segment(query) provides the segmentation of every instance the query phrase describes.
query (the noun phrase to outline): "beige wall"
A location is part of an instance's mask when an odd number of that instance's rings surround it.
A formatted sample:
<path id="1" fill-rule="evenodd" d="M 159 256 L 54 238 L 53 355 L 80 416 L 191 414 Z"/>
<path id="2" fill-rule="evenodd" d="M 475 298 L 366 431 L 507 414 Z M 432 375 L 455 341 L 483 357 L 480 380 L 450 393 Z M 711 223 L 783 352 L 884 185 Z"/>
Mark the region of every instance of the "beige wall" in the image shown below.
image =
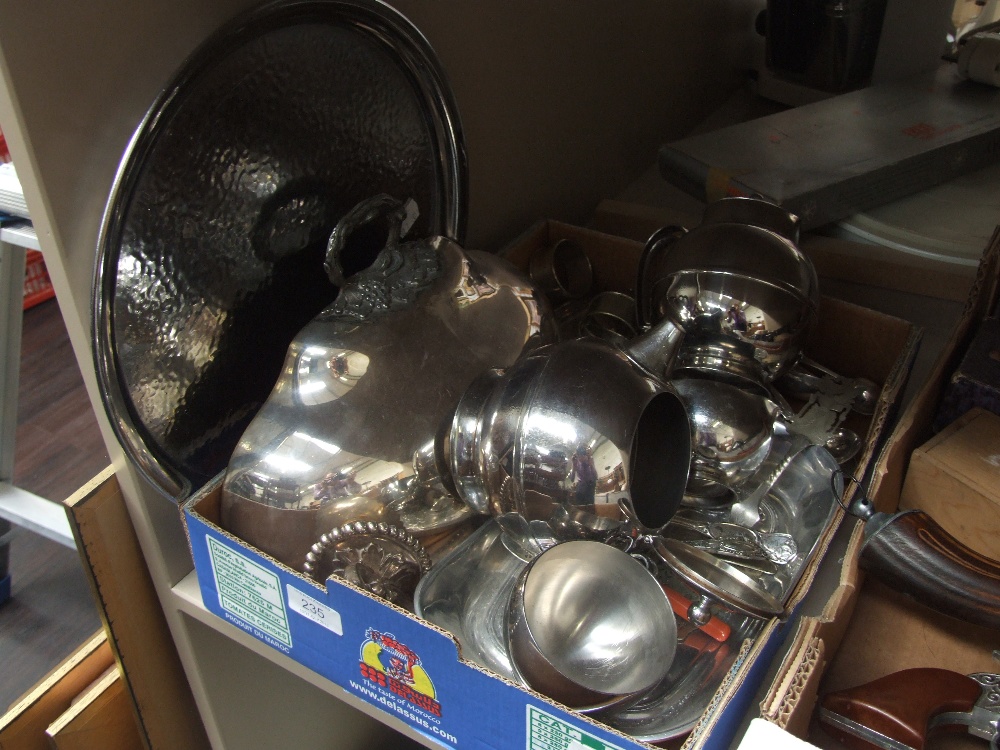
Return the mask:
<path id="1" fill-rule="evenodd" d="M 653 163 L 659 143 L 685 133 L 744 81 L 749 37 L 758 3 L 748 0 L 490 0 L 398 0 L 395 4 L 424 32 L 440 57 L 453 86 L 466 131 L 470 169 L 469 245 L 496 246 L 538 218 L 549 217 L 584 222 L 600 199 L 613 196 Z"/>

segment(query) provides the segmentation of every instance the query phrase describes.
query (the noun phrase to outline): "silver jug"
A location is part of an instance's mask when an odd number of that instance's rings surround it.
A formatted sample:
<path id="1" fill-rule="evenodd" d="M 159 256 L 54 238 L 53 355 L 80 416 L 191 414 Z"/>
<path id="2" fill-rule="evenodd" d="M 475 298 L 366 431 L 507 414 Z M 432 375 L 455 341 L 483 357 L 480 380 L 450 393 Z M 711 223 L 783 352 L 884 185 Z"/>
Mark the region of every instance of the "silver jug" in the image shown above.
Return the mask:
<path id="1" fill-rule="evenodd" d="M 223 486 L 222 523 L 227 530 L 289 566 L 300 570 L 311 545 L 330 529 L 352 521 L 381 521 L 420 536 L 450 528 L 465 518 L 469 512 L 441 483 L 434 452 L 463 392 L 482 371 L 512 365 L 525 351 L 556 340 L 555 327 L 546 301 L 523 276 L 504 261 L 488 253 L 466 251 L 443 236 L 400 244 L 408 208 L 388 196 L 377 196 L 358 205 L 339 222 L 330 239 L 326 262 L 328 275 L 341 289 L 336 301 L 302 329 L 290 345 L 278 383 L 241 438 L 230 461 Z M 344 280 L 341 259 L 349 239 L 387 219 L 389 227 L 386 244 L 370 267 Z"/>
<path id="2" fill-rule="evenodd" d="M 498 515 L 515 512 L 530 520 L 546 521 L 560 539 L 604 537 L 623 528 L 658 529 L 668 522 L 681 503 L 691 462 L 691 427 L 683 404 L 672 387 L 652 373 L 668 371 L 682 333 L 668 320 L 621 348 L 597 339 L 579 339 L 552 345 L 523 358 L 507 370 L 486 372 L 472 384 L 458 405 L 446 446 L 452 482 L 461 498 L 479 513 Z"/>

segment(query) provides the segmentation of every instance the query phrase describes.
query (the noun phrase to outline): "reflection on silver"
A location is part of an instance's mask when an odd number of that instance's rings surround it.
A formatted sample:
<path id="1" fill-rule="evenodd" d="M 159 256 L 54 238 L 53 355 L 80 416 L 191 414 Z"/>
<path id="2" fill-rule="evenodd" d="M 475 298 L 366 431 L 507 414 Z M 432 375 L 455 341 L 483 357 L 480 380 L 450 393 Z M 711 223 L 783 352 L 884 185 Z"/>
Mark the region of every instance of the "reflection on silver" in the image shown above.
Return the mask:
<path id="1" fill-rule="evenodd" d="M 515 683 L 523 684 L 511 661 L 504 620 L 516 581 L 535 555 L 528 551 L 547 548 L 547 541 L 537 548 L 526 535 L 529 528 L 512 518 L 502 527 L 495 518 L 489 520 L 449 555 L 438 562 L 420 581 L 415 596 L 415 614 L 452 633 L 459 643 L 461 656 Z M 689 731 L 701 716 L 736 659 L 745 640 L 756 636 L 765 621 L 742 617 L 726 612 L 719 615 L 732 627 L 732 634 L 726 643 L 719 643 L 685 621 L 677 621 L 677 643 L 672 663 L 665 677 L 633 705 L 600 716 L 600 720 L 641 740 L 655 742 L 679 737 Z M 684 584 L 670 577 L 667 585 L 681 591 Z"/>
<path id="2" fill-rule="evenodd" d="M 632 700 L 659 683 L 669 669 L 675 654 L 677 631 L 675 617 L 666 594 L 650 572 L 626 553 L 595 541 L 572 541 L 554 546 L 535 557 L 518 577 L 507 615 L 508 646 L 514 668 L 529 686 L 561 703 L 582 712 L 603 711 Z"/>
<path id="3" fill-rule="evenodd" d="M 734 532 L 742 527 L 729 523 L 730 511 L 726 509 L 687 509 L 664 530 L 664 539 L 657 550 L 674 572 L 691 586 L 726 606 L 757 617 L 779 616 L 823 537 L 837 517 L 842 486 L 838 463 L 823 446 L 808 446 L 791 452 L 787 460 L 780 461 L 780 473 L 764 473 L 766 484 L 753 490 L 760 497 L 757 519 L 752 528 Z M 723 533 L 735 537 L 741 534 L 757 543 L 772 569 L 760 566 L 750 559 L 744 561 L 728 555 L 713 555 L 688 543 L 691 537 L 685 532 L 693 525 L 702 527 L 716 542 Z M 787 445 L 790 440 L 780 437 L 778 445 Z"/>
<path id="4" fill-rule="evenodd" d="M 246 430 L 230 462 L 223 488 L 222 521 L 227 530 L 292 567 L 300 568 L 310 546 L 326 528 L 361 519 L 349 514 L 364 507 L 367 520 L 401 522 L 410 533 L 433 533 L 461 521 L 469 512 L 443 485 L 433 443 L 448 422 L 465 388 L 484 370 L 512 365 L 524 351 L 555 339 L 554 326 L 544 302 L 524 278 L 495 255 L 465 251 L 442 236 L 398 245 L 393 233 L 375 263 L 346 282 L 337 301 L 301 330 L 288 349 L 283 371 L 266 403 Z M 404 218 L 398 201 L 379 196 L 361 204 L 343 219 L 331 239 L 332 267 L 337 270 L 334 249 L 342 247 L 360 226 L 387 217 L 397 234 Z"/>
<path id="5" fill-rule="evenodd" d="M 417 586 L 414 601 L 416 614 L 452 634 L 459 643 L 462 658 L 482 666 L 515 683 L 521 682 L 512 665 L 506 643 L 506 614 L 510 597 L 518 576 L 530 562 L 512 549 L 524 551 L 529 543 L 524 539 L 505 544 L 506 532 L 494 519 L 490 519 L 450 554 L 436 564 Z"/>
<path id="6" fill-rule="evenodd" d="M 110 422 L 129 457 L 160 491 L 178 500 L 219 474 L 246 426 L 278 378 L 289 341 L 337 292 L 321 271 L 323 244 L 345 210 L 369 196 L 383 191 L 415 198 L 423 211 L 412 231 L 421 236 L 442 235 L 463 241 L 466 217 L 466 162 L 460 118 L 439 62 L 423 36 L 408 20 L 384 3 L 347 0 L 278 0 L 242 15 L 211 36 L 162 89 L 128 146 L 109 198 L 99 241 L 94 297 L 94 351 L 101 393 Z M 358 256 L 355 268 L 371 259 Z"/>
<path id="7" fill-rule="evenodd" d="M 717 504 L 732 500 L 734 490 L 744 483 L 763 463 L 769 452 L 771 444 L 773 416 L 764 398 L 721 381 L 691 378 L 673 379 L 672 384 L 685 404 L 693 432 L 694 451 L 685 504 L 697 506 Z"/>
<path id="8" fill-rule="evenodd" d="M 759 633 L 766 621 L 751 618 L 735 619 L 729 617 L 732 633 L 726 642 L 719 643 L 688 623 L 681 621 L 678 626 L 678 643 L 673 663 L 666 677 L 638 702 L 610 715 L 602 715 L 602 721 L 640 741 L 654 743 L 677 739 L 689 733 L 701 718 L 718 689 L 738 658 L 742 644 Z"/>
<path id="9" fill-rule="evenodd" d="M 799 357 L 804 338 L 816 317 L 819 299 L 817 275 L 811 263 L 796 246 L 799 225 L 795 216 L 766 201 L 747 198 L 727 198 L 708 205 L 701 225 L 688 232 L 671 227 L 659 231 L 649 239 L 640 264 L 637 295 L 640 323 L 646 326 L 668 317 L 685 331 L 685 339 L 674 372 L 694 372 L 748 384 L 762 390 Z"/>

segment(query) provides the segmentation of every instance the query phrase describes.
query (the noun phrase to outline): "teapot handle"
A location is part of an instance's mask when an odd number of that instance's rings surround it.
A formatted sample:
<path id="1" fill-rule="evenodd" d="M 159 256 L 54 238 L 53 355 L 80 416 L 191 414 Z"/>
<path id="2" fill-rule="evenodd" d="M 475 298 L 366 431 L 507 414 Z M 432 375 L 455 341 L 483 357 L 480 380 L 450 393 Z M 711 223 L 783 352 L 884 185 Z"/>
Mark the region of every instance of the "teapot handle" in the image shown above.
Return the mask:
<path id="1" fill-rule="evenodd" d="M 685 228 L 678 226 L 665 226 L 652 234 L 647 241 L 640 257 L 635 284 L 635 292 L 637 316 L 640 331 L 644 331 L 654 323 L 649 307 L 650 303 L 645 286 L 647 274 L 655 256 L 687 232 Z"/>
<path id="2" fill-rule="evenodd" d="M 402 226 L 407 214 L 405 204 L 390 195 L 378 194 L 359 203 L 345 214 L 336 225 L 328 242 L 324 263 L 324 267 L 328 277 L 335 286 L 342 287 L 346 284 L 341 257 L 348 237 L 360 228 L 382 217 L 389 222 L 389 233 L 384 247 L 391 250 L 398 245 L 402 232 Z"/>

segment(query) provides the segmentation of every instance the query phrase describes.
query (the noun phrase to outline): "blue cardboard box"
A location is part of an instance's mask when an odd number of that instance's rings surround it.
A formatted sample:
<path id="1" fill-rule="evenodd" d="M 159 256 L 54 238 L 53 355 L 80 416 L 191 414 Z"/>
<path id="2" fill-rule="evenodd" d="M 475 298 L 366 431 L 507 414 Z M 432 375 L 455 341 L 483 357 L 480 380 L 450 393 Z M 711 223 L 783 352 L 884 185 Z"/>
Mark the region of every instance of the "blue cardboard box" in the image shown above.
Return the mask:
<path id="1" fill-rule="evenodd" d="M 340 579 L 330 578 L 325 587 L 247 545 L 219 527 L 221 476 L 184 503 L 183 514 L 203 600 L 208 610 L 391 716 L 399 718 L 443 747 L 544 750 L 633 750 L 650 747 L 461 659 L 458 644 L 448 633 L 402 609 L 373 596 Z M 734 738 L 772 660 L 794 623 L 793 615 L 784 621 L 772 620 L 753 643 L 744 647 L 692 737 L 691 744 L 706 748 L 727 748 Z"/>

